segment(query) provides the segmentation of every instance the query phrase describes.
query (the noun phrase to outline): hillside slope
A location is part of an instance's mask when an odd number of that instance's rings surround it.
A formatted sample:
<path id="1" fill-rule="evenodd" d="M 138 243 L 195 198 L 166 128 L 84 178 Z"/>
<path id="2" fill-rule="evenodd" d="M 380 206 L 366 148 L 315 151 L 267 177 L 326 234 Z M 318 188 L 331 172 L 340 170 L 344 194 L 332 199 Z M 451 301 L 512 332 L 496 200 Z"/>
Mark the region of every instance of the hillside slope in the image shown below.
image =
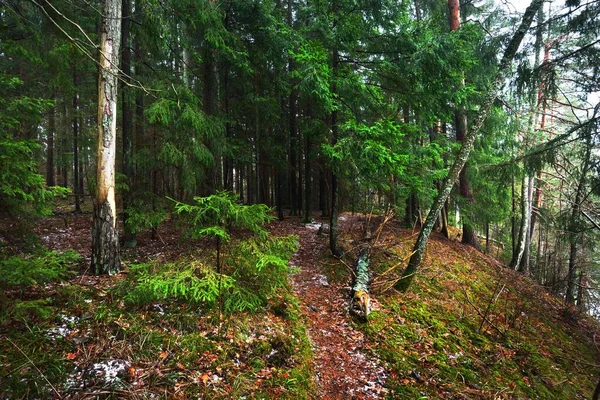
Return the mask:
<path id="1" fill-rule="evenodd" d="M 507 270 L 495 260 L 457 242 L 433 236 L 423 266 L 408 293 L 399 293 L 389 289 L 410 254 L 416 234 L 389 222 L 379 234 L 375 220 L 372 225 L 373 310 L 368 323 L 353 321 L 347 312 L 350 269 L 365 233 L 366 218 L 344 215 L 341 222 L 344 260 L 333 258 L 327 249 L 327 235 L 319 236 L 316 228 L 326 221 L 308 227 L 294 217 L 268 225 L 274 236 L 298 234 L 300 246 L 291 263 L 295 265 L 294 290 L 278 290 L 264 310 L 223 315 L 213 308 L 191 306 L 185 301 L 171 299 L 144 305 L 127 304 L 123 298 L 136 274 L 132 271 L 112 277 L 77 276 L 67 280 L 20 290 L 4 290 L 0 311 L 0 397 L 5 398 L 193 398 L 222 399 L 240 398 L 337 399 L 567 399 L 590 398 L 600 374 L 595 338 L 599 331 L 597 322 L 570 309 L 523 275 Z M 161 227 L 161 240 L 152 240 L 149 232 L 139 236 L 139 246 L 122 254 L 126 263 L 176 267 L 211 258 L 205 243 L 184 238 L 173 220 Z M 85 257 L 89 252 L 90 214 L 44 218 L 36 228 L 42 240 L 55 251 L 73 248 Z"/>
<path id="2" fill-rule="evenodd" d="M 473 249 L 439 236 L 433 236 L 422 268 L 408 292 L 400 293 L 388 289 L 393 274 L 399 274 L 414 242 L 414 234 L 393 224 L 387 224 L 373 249 L 374 289 L 374 308 L 368 324 L 362 325 L 375 353 L 388 364 L 392 372 L 387 384 L 394 398 L 491 399 L 567 399 L 590 398 L 600 374 L 598 363 L 599 352 L 594 340 L 598 332 L 598 324 L 590 318 L 571 310 L 527 277 L 505 268 L 495 260 Z M 360 233 L 364 231 L 364 221 L 355 220 L 345 236 L 347 247 L 356 242 Z"/>

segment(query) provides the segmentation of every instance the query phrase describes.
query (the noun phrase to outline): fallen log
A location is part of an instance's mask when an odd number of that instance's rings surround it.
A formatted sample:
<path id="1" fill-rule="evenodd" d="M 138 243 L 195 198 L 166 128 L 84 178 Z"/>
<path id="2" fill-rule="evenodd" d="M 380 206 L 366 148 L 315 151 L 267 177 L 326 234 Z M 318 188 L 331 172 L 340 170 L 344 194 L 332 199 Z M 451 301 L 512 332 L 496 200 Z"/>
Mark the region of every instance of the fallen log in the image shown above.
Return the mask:
<path id="1" fill-rule="evenodd" d="M 352 290 L 352 298 L 350 306 L 350 313 L 363 321 L 367 321 L 370 310 L 370 304 L 369 285 L 370 279 L 369 264 L 368 247 L 362 247 L 359 252 L 359 257 L 356 264 L 355 271 L 355 275 Z"/>

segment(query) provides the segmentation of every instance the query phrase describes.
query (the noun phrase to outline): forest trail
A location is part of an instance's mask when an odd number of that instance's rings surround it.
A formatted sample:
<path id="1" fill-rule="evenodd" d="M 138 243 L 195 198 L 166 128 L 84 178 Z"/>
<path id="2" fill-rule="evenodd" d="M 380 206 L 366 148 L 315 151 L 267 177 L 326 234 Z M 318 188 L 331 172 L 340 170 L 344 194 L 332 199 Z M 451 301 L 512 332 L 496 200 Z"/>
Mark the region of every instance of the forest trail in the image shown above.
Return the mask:
<path id="1" fill-rule="evenodd" d="M 306 322 L 309 336 L 313 345 L 316 379 L 323 399 L 331 400 L 338 399 L 382 399 L 388 391 L 384 387 L 387 374 L 386 370 L 375 360 L 368 340 L 362 332 L 353 328 L 348 312 L 349 296 L 349 282 L 329 282 L 322 272 L 320 267 L 322 256 L 327 252 L 328 236 L 316 234 L 321 223 L 308 224 L 303 226 L 287 219 L 280 227 L 299 236 L 299 248 L 290 263 L 300 270 L 293 278 L 293 285 L 301 304 L 302 312 Z"/>

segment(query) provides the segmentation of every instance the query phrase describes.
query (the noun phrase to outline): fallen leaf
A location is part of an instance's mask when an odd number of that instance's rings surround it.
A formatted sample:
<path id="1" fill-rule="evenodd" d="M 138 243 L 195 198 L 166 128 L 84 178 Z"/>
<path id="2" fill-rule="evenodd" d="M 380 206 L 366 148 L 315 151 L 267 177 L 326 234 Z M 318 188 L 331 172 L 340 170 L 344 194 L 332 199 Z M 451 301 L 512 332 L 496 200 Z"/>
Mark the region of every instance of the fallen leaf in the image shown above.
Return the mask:
<path id="1" fill-rule="evenodd" d="M 207 373 L 203 373 L 200 377 L 199 379 L 206 385 L 210 379 L 209 375 Z"/>

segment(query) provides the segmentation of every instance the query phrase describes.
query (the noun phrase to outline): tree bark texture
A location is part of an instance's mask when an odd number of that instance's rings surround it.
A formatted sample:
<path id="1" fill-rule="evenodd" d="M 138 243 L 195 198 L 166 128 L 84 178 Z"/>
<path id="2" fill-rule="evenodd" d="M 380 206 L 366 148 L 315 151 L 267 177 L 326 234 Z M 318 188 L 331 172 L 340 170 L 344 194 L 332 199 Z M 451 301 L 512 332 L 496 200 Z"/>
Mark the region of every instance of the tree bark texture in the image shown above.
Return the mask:
<path id="1" fill-rule="evenodd" d="M 121 0 L 103 0 L 103 6 L 99 68 L 100 66 L 98 93 L 98 138 L 97 161 L 97 180 L 92 233 L 92 270 L 97 274 L 113 274 L 119 271 L 120 266 L 115 194 L 116 129 L 117 119 L 117 82 L 119 51 L 121 31 Z"/>
<path id="2" fill-rule="evenodd" d="M 451 31 L 457 31 L 460 26 L 460 4 L 459 0 L 448 0 L 449 18 L 450 27 Z"/>
<path id="3" fill-rule="evenodd" d="M 544 0 L 533 0 L 525 12 L 521 22 L 506 48 L 499 65 L 497 74 L 493 84 L 489 89 L 485 100 L 471 128 L 467 133 L 465 139 L 453 164 L 450 169 L 434 202 L 421 229 L 413 250 L 414 252 L 409 261 L 408 265 L 404 271 L 400 280 L 396 283 L 395 288 L 399 290 L 407 290 L 421 263 L 428 240 L 438 215 L 450 193 L 473 147 L 476 136 L 486 119 L 491 108 L 504 81 L 508 68 L 516 53 L 538 10 L 543 4 Z"/>

